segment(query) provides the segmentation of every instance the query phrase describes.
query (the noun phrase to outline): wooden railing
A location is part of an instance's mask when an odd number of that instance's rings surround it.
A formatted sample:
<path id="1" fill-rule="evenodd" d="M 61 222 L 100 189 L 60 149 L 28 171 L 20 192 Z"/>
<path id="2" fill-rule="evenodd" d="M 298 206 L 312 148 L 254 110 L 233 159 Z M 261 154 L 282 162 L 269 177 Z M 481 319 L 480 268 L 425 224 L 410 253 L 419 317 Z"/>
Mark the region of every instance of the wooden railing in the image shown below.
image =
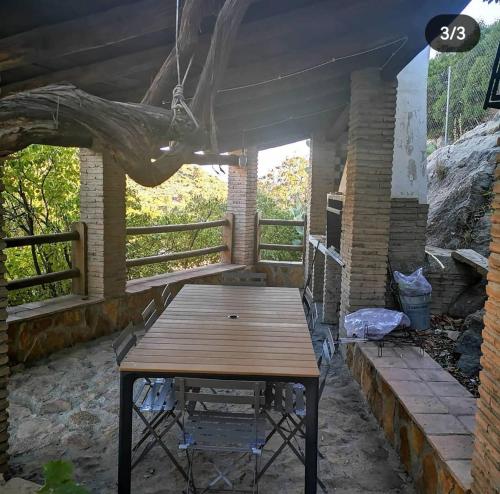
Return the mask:
<path id="1" fill-rule="evenodd" d="M 18 237 L 12 237 L 4 239 L 7 249 L 21 247 L 60 243 L 67 242 L 71 242 L 71 267 L 70 269 L 46 273 L 29 277 L 8 281 L 6 286 L 8 290 L 15 290 L 72 279 L 72 292 L 81 295 L 86 295 L 87 289 L 86 252 L 87 247 L 86 230 L 86 226 L 84 222 L 73 223 L 72 231 L 68 232 Z"/>
<path id="2" fill-rule="evenodd" d="M 166 262 L 171 261 L 203 256 L 216 253 L 221 253 L 221 262 L 232 263 L 232 257 L 233 229 L 234 223 L 233 214 L 229 213 L 224 218 L 220 220 L 196 223 L 165 225 L 142 227 L 128 227 L 126 231 L 127 236 L 142 235 L 165 233 L 200 230 L 219 227 L 223 227 L 223 244 L 205 248 L 191 250 L 131 259 L 126 259 L 126 264 L 127 268 Z"/>
<path id="3" fill-rule="evenodd" d="M 301 220 L 271 219 L 265 219 L 261 218 L 259 213 L 257 213 L 255 223 L 256 241 L 255 262 L 259 262 L 261 259 L 261 251 L 264 250 L 283 251 L 294 252 L 302 252 L 302 262 L 304 262 L 304 257 L 306 243 L 305 242 L 305 233 L 307 225 L 307 218 L 305 214 Z M 262 243 L 261 240 L 262 234 L 261 227 L 266 225 L 271 226 L 294 227 L 298 226 L 304 229 L 302 244 L 298 245 L 286 244 L 276 244 Z"/>

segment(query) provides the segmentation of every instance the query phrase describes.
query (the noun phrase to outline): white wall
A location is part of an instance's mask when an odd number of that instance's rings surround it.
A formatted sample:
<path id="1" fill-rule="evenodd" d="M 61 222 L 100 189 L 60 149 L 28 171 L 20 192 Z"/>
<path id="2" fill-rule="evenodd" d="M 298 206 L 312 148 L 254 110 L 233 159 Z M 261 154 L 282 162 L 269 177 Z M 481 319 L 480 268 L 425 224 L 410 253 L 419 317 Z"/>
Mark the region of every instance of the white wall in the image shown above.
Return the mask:
<path id="1" fill-rule="evenodd" d="M 426 48 L 409 63 L 398 75 L 398 84 L 393 164 L 392 189 L 391 197 L 396 198 L 418 198 L 421 204 L 427 203 L 426 143 L 427 131 L 427 83 L 429 52 L 429 48 Z"/>

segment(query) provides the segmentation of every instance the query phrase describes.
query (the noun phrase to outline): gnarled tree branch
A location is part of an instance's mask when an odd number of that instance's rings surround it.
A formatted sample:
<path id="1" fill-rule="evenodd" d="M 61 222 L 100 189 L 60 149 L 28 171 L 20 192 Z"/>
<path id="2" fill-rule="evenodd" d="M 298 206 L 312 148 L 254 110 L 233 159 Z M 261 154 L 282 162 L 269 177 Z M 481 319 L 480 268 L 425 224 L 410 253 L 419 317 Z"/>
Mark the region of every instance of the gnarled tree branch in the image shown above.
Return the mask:
<path id="1" fill-rule="evenodd" d="M 165 181 L 187 162 L 205 132 L 210 128 L 213 102 L 224 72 L 241 21 L 252 0 L 226 0 L 217 19 L 209 53 L 192 104 L 192 110 L 201 123 L 201 129 L 196 129 L 194 124 L 185 114 L 178 115 L 174 123 L 172 110 L 144 104 L 120 103 L 106 100 L 89 94 L 68 83 L 55 84 L 9 96 L 0 100 L 0 159 L 33 143 L 67 146 L 90 147 L 104 154 L 124 170 L 132 179 L 145 186 L 155 186 Z M 166 84 L 176 72 L 172 67 L 172 62 L 167 59 L 156 79 L 158 84 L 146 94 L 146 101 L 156 101 L 163 98 L 162 92 Z M 188 16 L 183 22 L 184 35 L 188 32 L 193 36 L 193 25 L 198 29 L 202 16 L 195 8 L 202 9 L 203 0 L 188 0 L 183 11 Z M 159 148 L 167 146 L 171 140 L 177 143 L 172 152 L 162 153 Z M 190 43 L 188 51 L 195 50 Z"/>

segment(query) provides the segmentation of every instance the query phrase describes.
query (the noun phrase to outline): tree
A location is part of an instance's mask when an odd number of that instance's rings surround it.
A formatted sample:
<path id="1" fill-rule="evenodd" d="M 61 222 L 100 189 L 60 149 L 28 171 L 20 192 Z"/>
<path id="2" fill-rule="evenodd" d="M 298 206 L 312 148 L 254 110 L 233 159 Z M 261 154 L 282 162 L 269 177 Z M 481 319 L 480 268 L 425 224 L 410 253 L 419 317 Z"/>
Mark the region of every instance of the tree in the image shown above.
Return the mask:
<path id="1" fill-rule="evenodd" d="M 8 237 L 70 231 L 72 223 L 79 219 L 79 163 L 76 149 L 35 145 L 13 155 L 5 162 L 4 171 L 4 229 Z M 33 246 L 27 248 L 9 250 L 6 265 L 8 279 L 12 279 L 67 269 L 71 266 L 71 252 L 69 243 Z M 49 284 L 44 287 L 36 287 L 11 295 L 12 302 L 23 302 L 26 296 L 44 298 L 44 292 L 49 296 L 56 296 L 64 292 L 64 285 Z"/>
<path id="2" fill-rule="evenodd" d="M 34 143 L 65 146 L 90 147 L 106 155 L 108 160 L 118 165 L 134 180 L 146 186 L 155 186 L 170 178 L 184 163 L 189 162 L 194 150 L 201 147 L 213 149 L 215 144 L 213 118 L 213 102 L 221 81 L 241 21 L 248 7 L 255 0 L 226 0 L 219 12 L 210 45 L 194 96 L 189 107 L 185 103 L 180 85 L 172 86 L 172 81 L 177 81 L 177 60 L 182 67 L 187 67 L 195 55 L 200 27 L 206 13 L 214 8 L 213 2 L 205 0 L 186 0 L 183 10 L 178 41 L 178 49 L 174 48 L 157 74 L 152 85 L 147 91 L 142 104 L 112 102 L 89 94 L 69 84 L 51 85 L 5 97 L 0 100 L 0 158 L 5 157 Z M 172 91 L 172 106 L 169 110 L 156 106 L 162 101 L 171 97 L 165 90 Z M 161 152 L 167 145 L 171 150 Z"/>
<path id="3" fill-rule="evenodd" d="M 263 218 L 294 219 L 301 219 L 306 212 L 307 200 L 307 187 L 309 171 L 309 164 L 307 160 L 301 157 L 289 157 L 281 164 L 273 169 L 264 177 L 258 183 L 257 208 Z M 262 243 L 286 244 L 294 244 L 299 245 L 302 241 L 304 232 L 302 227 L 263 226 L 261 230 L 261 239 Z M 265 253 L 265 258 L 272 260 L 291 260 L 298 261 L 302 258 L 300 253 L 279 251 L 270 251 Z"/>

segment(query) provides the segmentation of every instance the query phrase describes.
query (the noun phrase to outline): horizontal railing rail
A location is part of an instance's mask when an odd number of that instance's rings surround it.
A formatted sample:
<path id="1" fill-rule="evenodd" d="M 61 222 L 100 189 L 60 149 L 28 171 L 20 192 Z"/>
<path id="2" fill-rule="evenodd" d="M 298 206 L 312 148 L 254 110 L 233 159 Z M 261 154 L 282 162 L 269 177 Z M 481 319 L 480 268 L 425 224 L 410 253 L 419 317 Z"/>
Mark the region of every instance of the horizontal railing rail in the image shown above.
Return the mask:
<path id="1" fill-rule="evenodd" d="M 208 247 L 177 252 L 170 252 L 166 254 L 162 254 L 130 259 L 125 260 L 127 268 L 142 266 L 186 259 L 194 257 L 200 257 L 212 254 L 221 253 L 221 261 L 228 263 L 232 262 L 233 224 L 234 222 L 232 213 L 228 213 L 225 218 L 219 220 L 193 223 L 164 225 L 137 227 L 128 227 L 126 230 L 127 236 L 147 235 L 198 230 L 221 227 L 223 228 L 223 244 Z"/>
<path id="2" fill-rule="evenodd" d="M 68 241 L 79 240 L 80 236 L 77 230 L 74 231 L 50 234 L 5 238 L 6 248 L 11 248 L 18 247 L 39 245 L 66 242 Z"/>
<path id="3" fill-rule="evenodd" d="M 72 291 L 82 295 L 86 295 L 87 286 L 86 259 L 86 226 L 84 222 L 73 223 L 73 231 L 57 233 L 5 238 L 6 249 L 30 246 L 34 246 L 67 242 L 72 242 L 71 247 L 71 268 L 63 270 L 45 273 L 23 278 L 8 281 L 6 285 L 7 291 L 16 290 L 72 279 Z"/>
<path id="4" fill-rule="evenodd" d="M 156 226 L 134 227 L 129 227 L 125 230 L 128 236 L 139 235 L 157 234 L 166 233 L 198 230 L 219 227 L 227 225 L 229 220 L 223 218 L 222 220 L 194 223 L 182 224 L 160 225 Z"/>
<path id="5" fill-rule="evenodd" d="M 257 212 L 255 224 L 255 233 L 256 237 L 255 244 L 255 261 L 258 262 L 261 260 L 261 250 L 273 251 L 294 252 L 302 252 L 302 262 L 304 262 L 305 256 L 305 233 L 307 225 L 307 218 L 305 214 L 302 219 L 298 220 L 277 219 L 269 218 L 261 218 L 259 213 Z M 261 226 L 299 227 L 303 227 L 304 232 L 302 244 L 298 245 L 288 244 L 274 244 L 261 242 L 262 233 Z"/>

